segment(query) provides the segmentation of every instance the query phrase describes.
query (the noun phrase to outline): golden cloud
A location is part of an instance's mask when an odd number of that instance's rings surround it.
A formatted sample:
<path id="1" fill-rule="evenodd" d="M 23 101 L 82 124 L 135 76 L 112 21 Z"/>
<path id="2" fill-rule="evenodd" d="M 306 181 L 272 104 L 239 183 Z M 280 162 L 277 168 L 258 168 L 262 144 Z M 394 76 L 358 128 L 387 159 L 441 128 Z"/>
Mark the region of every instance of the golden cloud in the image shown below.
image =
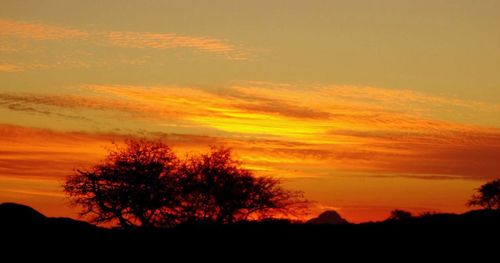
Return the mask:
<path id="1" fill-rule="evenodd" d="M 0 18 L 0 36 L 5 37 L 15 37 L 28 39 L 43 40 L 52 40 L 75 39 L 84 39 L 88 37 L 89 33 L 81 30 L 58 26 L 44 24 L 42 23 L 24 22 Z"/>
<path id="2" fill-rule="evenodd" d="M 132 48 L 146 48 L 161 49 L 184 48 L 190 48 L 211 53 L 224 54 L 228 56 L 228 58 L 235 59 L 245 59 L 244 53 L 235 46 L 227 41 L 213 38 L 186 36 L 180 35 L 173 33 L 164 34 L 143 32 L 126 32 L 114 31 L 112 32 L 108 32 L 104 34 L 107 39 L 112 45 L 121 47 Z"/>
<path id="3" fill-rule="evenodd" d="M 66 27 L 35 22 L 26 22 L 0 18 L 0 36 L 13 38 L 33 40 L 85 40 L 92 44 L 128 48 L 148 48 L 161 50 L 177 48 L 186 48 L 204 52 L 222 55 L 231 60 L 242 60 L 247 59 L 248 52 L 226 40 L 209 37 L 200 37 L 184 35 L 173 33 L 136 32 L 118 31 L 88 31 Z M 5 66 L 4 72 L 14 72 L 12 66 L 9 67 Z M 6 52 L 10 49 L 5 48 Z"/>
<path id="4" fill-rule="evenodd" d="M 0 65 L 0 72 L 21 72 L 25 70 L 24 68 L 17 65 L 11 64 L 7 64 L 3 63 L 1 64 Z"/>
<path id="5" fill-rule="evenodd" d="M 167 137 L 184 150 L 201 145 L 219 143 L 234 147 L 249 167 L 262 172 L 282 176 L 327 176 L 340 170 L 386 175 L 403 176 L 454 178 L 492 178 L 499 175 L 500 129 L 456 122 L 437 118 L 440 109 L 446 104 L 446 110 L 469 110 L 479 103 L 446 99 L 408 91 L 401 91 L 369 87 L 320 87 L 305 89 L 285 87 L 234 86 L 214 91 L 192 87 L 160 86 L 154 87 L 88 85 L 83 87 L 87 95 L 0 94 L 0 104 L 38 110 L 54 111 L 88 109 L 129 114 L 128 122 L 139 121 L 145 130 L 165 130 L 164 134 L 175 132 Z M 496 105 L 482 104 L 484 109 L 496 112 Z M 85 114 L 85 118 L 99 118 Z M 188 143 L 196 138 L 197 144 Z"/>

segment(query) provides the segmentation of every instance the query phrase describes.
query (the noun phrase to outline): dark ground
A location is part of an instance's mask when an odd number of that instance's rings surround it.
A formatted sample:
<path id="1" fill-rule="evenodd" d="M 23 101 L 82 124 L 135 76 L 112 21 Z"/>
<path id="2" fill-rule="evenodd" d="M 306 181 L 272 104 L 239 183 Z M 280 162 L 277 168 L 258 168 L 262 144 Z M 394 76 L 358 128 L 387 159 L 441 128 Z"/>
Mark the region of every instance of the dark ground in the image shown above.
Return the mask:
<path id="1" fill-rule="evenodd" d="M 0 205 L 0 235 L 2 242 L 1 249 L 5 252 L 21 249 L 25 251 L 36 250 L 58 254 L 62 251 L 80 257 L 85 257 L 95 253 L 117 254 L 121 257 L 140 254 L 149 255 L 182 255 L 185 259 L 204 257 L 226 259 L 231 255 L 246 258 L 258 255 L 285 255 L 289 257 L 296 254 L 301 256 L 326 254 L 331 255 L 333 260 L 338 255 L 347 253 L 353 257 L 378 257 L 397 258 L 400 253 L 411 258 L 418 257 L 431 259 L 438 252 L 441 256 L 474 255 L 498 255 L 500 251 L 500 211 L 482 210 L 471 211 L 463 214 L 435 214 L 403 220 L 356 224 L 345 224 L 337 225 L 293 223 L 282 221 L 254 222 L 239 223 L 231 225 L 195 225 L 152 231 L 129 231 L 101 228 L 84 222 L 66 218 L 54 218 L 46 217 L 30 207 L 14 204 L 5 203 Z M 407 262 L 404 257 L 400 261 Z"/>

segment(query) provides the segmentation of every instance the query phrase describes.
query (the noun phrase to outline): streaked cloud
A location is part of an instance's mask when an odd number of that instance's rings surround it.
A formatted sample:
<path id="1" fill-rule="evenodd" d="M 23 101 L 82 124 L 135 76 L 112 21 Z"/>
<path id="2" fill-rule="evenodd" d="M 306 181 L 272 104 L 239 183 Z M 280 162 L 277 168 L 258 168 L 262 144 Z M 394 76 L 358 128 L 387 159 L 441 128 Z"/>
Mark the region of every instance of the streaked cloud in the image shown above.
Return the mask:
<path id="1" fill-rule="evenodd" d="M 25 70 L 24 68 L 17 65 L 11 64 L 0 63 L 0 72 L 21 72 Z"/>
<path id="2" fill-rule="evenodd" d="M 244 60 L 248 58 L 248 51 L 226 40 L 209 37 L 190 36 L 176 33 L 133 32 L 127 31 L 90 31 L 61 26 L 47 24 L 39 22 L 30 22 L 5 19 L 0 18 L 0 37 L 24 40 L 29 41 L 43 41 L 50 40 L 54 41 L 67 40 L 73 40 L 84 41 L 89 44 L 97 46 L 102 46 L 141 49 L 146 48 L 160 50 L 164 50 L 177 48 L 181 48 L 221 55 L 230 60 Z M 17 49 L 10 46 L 4 46 L 0 51 L 9 52 Z M 143 64 L 143 60 L 134 58 L 125 60 L 125 63 L 136 63 L 136 60 Z M 14 72 L 14 68 L 5 66 L 3 72 Z M 93 62 L 86 63 L 79 61 L 74 62 L 87 65 Z"/>
<path id="3" fill-rule="evenodd" d="M 67 176 L 71 174 L 78 167 L 87 167 L 102 157 L 105 151 L 105 146 L 110 144 L 110 140 L 117 137 L 110 134 L 98 134 L 75 132 L 57 132 L 51 130 L 0 124 L 0 199 L 4 202 L 18 202 L 36 207 L 48 215 L 59 216 L 76 216 L 76 210 L 68 206 L 68 201 L 62 191 L 61 186 Z"/>
<path id="4" fill-rule="evenodd" d="M 20 93 L 2 93 L 0 96 L 0 103 L 19 110 L 30 109 L 21 107 L 22 105 L 27 106 L 27 105 L 34 106 L 48 106 L 64 108 L 87 108 L 101 110 L 113 110 L 129 112 L 130 111 L 146 111 L 139 108 L 135 105 L 129 105 L 126 101 L 114 100 L 109 100 L 92 96 L 59 95 L 46 94 Z"/>
<path id="5" fill-rule="evenodd" d="M 65 95 L 6 93 L 0 94 L 0 105 L 9 110 L 44 113 L 58 112 L 74 117 L 84 117 L 105 123 L 119 114 L 125 114 L 129 123 L 135 123 L 145 131 L 196 137 L 200 144 L 219 143 L 229 145 L 237 149 L 249 167 L 263 173 L 278 174 L 287 177 L 301 177 L 332 176 L 333 171 L 354 171 L 375 175 L 420 178 L 459 178 L 484 179 L 499 176 L 500 128 L 462 123 L 440 115 L 444 107 L 446 111 L 469 112 L 479 105 L 478 111 L 493 114 L 498 113 L 496 105 L 443 98 L 419 93 L 370 87 L 312 87 L 308 89 L 298 89 L 291 87 L 244 85 L 236 85 L 216 90 L 209 90 L 195 87 L 155 86 L 85 85 L 81 87 L 82 95 Z M 84 113 L 85 109 L 116 113 L 106 117 Z M 183 137 L 178 144 L 187 149 L 194 146 L 185 142 L 195 137 Z"/>
<path id="6" fill-rule="evenodd" d="M 46 69 L 53 67 L 55 66 L 53 65 L 44 64 L 38 63 L 27 63 L 15 64 L 7 63 L 3 63 L 1 64 L 0 65 L 0 72 L 9 73 L 24 72 L 33 70 Z"/>
<path id="7" fill-rule="evenodd" d="M 82 30 L 75 29 L 62 26 L 49 25 L 47 24 L 36 22 L 26 22 L 0 18 L 0 36 L 5 37 L 17 37 L 26 39 L 43 40 L 83 39 L 86 39 L 89 35 L 89 33 Z"/>
<path id="8" fill-rule="evenodd" d="M 80 165 L 85 165 L 100 158 L 105 151 L 104 147 L 110 143 L 112 139 L 118 138 L 118 135 L 108 134 L 98 134 L 75 132 L 59 132 L 46 129 L 41 129 L 2 124 L 0 126 L 0 139 L 2 147 L 0 151 L 0 174 L 2 177 L 25 178 L 33 178 L 57 180 L 63 180 L 66 175 L 71 174 L 74 168 Z"/>
<path id="9" fill-rule="evenodd" d="M 191 36 L 180 35 L 173 33 L 162 34 L 143 32 L 127 32 L 113 31 L 104 34 L 105 38 L 114 46 L 130 48 L 148 48 L 157 49 L 190 48 L 201 51 L 226 55 L 231 59 L 240 60 L 246 58 L 244 53 L 228 41 L 212 38 L 193 37 Z"/>

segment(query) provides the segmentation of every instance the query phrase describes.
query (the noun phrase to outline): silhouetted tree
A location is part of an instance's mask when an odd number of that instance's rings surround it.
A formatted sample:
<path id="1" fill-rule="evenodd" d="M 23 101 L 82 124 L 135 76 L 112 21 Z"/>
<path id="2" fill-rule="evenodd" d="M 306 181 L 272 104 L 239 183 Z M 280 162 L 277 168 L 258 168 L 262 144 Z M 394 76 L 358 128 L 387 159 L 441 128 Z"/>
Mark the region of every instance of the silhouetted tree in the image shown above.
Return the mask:
<path id="1" fill-rule="evenodd" d="M 176 170 L 178 165 L 178 160 L 169 147 L 161 142 L 144 140 L 127 140 L 124 147 L 117 147 L 110 151 L 106 159 L 101 163 L 88 170 L 77 170 L 73 176 L 69 177 L 64 186 L 64 190 L 71 197 L 74 204 L 83 208 L 81 215 L 90 215 L 94 223 L 102 223 L 117 220 L 123 228 L 142 226 L 143 227 L 151 227 L 170 223 L 175 215 L 174 210 L 179 202 L 177 194 L 180 190 L 177 184 Z"/>
<path id="2" fill-rule="evenodd" d="M 95 223 L 102 223 L 117 220 L 123 228 L 171 226 L 187 222 L 203 222 L 230 223 L 241 220 L 288 214 L 304 203 L 301 193 L 282 189 L 280 180 L 272 177 L 257 177 L 249 170 L 242 168 L 241 163 L 232 158 L 230 149 L 212 147 L 209 153 L 178 160 L 169 147 L 161 142 L 145 140 L 128 140 L 124 146 L 111 151 L 105 160 L 89 170 L 78 170 L 65 182 L 64 189 L 72 199 L 74 204 L 83 208 L 81 215 L 90 215 Z"/>
<path id="3" fill-rule="evenodd" d="M 411 212 L 398 209 L 394 209 L 396 210 L 391 211 L 390 215 L 388 219 L 389 220 L 406 220 L 412 218 L 413 216 Z"/>
<path id="4" fill-rule="evenodd" d="M 493 209 L 500 210 L 500 178 L 492 181 L 488 182 L 483 185 L 478 189 L 477 188 L 477 193 L 473 195 L 471 199 L 468 203 L 469 206 L 477 206 L 482 207 L 488 209 Z"/>
<path id="5" fill-rule="evenodd" d="M 305 203 L 300 192 L 289 191 L 282 188 L 280 180 L 272 177 L 257 177 L 250 171 L 241 167 L 241 163 L 232 158 L 231 149 L 212 147 L 210 152 L 187 160 L 182 164 L 180 171 L 185 191 L 183 199 L 182 216 L 187 221 L 195 222 L 204 221 L 222 223 L 229 223 L 254 217 L 262 218 L 277 214 L 286 214 L 291 212 L 301 204 Z"/>

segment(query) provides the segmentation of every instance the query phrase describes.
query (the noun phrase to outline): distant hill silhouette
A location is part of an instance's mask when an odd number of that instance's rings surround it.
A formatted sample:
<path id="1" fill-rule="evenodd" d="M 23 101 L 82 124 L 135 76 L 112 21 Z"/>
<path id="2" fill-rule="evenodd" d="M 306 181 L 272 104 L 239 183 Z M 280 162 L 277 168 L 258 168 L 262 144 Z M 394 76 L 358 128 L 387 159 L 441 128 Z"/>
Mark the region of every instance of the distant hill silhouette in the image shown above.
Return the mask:
<path id="1" fill-rule="evenodd" d="M 32 208 L 28 206 L 14 203 L 2 203 L 0 206 L 0 222 L 3 226 L 3 224 L 37 224 L 42 223 L 47 219 L 44 215 Z"/>
<path id="2" fill-rule="evenodd" d="M 86 222 L 62 217 L 47 217 L 29 206 L 13 203 L 2 203 L 0 206 L 0 223 L 3 226 L 8 225 L 11 227 L 35 227 L 38 229 L 42 229 L 46 228 L 74 230 L 78 229 L 83 230 L 96 230 L 100 228 Z"/>
<path id="3" fill-rule="evenodd" d="M 314 224 L 334 224 L 332 225 L 344 224 L 348 223 L 348 221 L 341 217 L 339 213 L 333 210 L 329 210 L 322 213 L 317 217 L 309 220 L 305 223 Z"/>
<path id="4" fill-rule="evenodd" d="M 19 204 L 11 203 L 2 203 L 0 206 L 0 232 L 4 238 L 8 237 L 12 242 L 21 242 L 25 244 L 52 241 L 62 242 L 64 240 L 72 242 L 76 242 L 91 241 L 104 238 L 106 230 L 85 222 L 67 218 L 54 218 L 45 216 L 31 207 Z"/>

